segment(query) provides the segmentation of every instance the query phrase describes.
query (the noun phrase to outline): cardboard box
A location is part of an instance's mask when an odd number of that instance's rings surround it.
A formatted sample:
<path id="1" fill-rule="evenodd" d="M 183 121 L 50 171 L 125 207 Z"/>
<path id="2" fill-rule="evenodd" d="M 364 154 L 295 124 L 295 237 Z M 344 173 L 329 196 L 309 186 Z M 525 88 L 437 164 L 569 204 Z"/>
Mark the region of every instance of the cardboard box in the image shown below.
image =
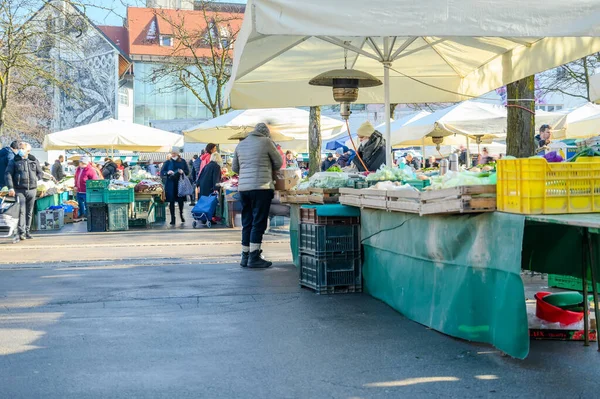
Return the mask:
<path id="1" fill-rule="evenodd" d="M 288 178 L 280 178 L 278 177 L 275 181 L 275 190 L 286 191 L 284 190 L 289 190 L 296 186 L 299 182 L 299 178 L 298 177 Z"/>
<path id="2" fill-rule="evenodd" d="M 59 209 L 47 210 L 38 212 L 36 219 L 37 223 L 36 224 L 38 231 L 52 230 L 56 230 L 61 229 L 64 225 L 64 209 Z"/>
<path id="3" fill-rule="evenodd" d="M 64 215 L 64 222 L 65 224 L 69 224 L 74 222 L 74 212 L 66 212 Z"/>

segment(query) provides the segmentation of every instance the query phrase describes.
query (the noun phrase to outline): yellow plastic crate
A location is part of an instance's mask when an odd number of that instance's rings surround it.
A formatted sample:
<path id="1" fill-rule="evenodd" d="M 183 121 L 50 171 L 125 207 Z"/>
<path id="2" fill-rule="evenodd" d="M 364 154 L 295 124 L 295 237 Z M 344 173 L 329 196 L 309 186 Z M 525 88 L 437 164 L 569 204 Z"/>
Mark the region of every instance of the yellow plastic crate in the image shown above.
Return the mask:
<path id="1" fill-rule="evenodd" d="M 600 163 L 593 162 L 555 163 L 548 163 L 544 158 L 529 158 L 513 160 L 500 160 L 497 164 L 497 210 L 505 212 L 523 214 L 559 214 L 600 212 Z"/>

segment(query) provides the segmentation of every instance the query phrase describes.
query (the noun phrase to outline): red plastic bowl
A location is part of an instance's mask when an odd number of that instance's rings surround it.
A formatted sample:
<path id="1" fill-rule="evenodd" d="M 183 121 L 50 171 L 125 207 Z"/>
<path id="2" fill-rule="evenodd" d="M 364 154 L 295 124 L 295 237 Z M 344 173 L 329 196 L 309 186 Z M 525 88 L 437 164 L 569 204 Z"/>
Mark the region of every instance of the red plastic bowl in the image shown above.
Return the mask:
<path id="1" fill-rule="evenodd" d="M 548 303 L 543 300 L 543 298 L 552 293 L 548 292 L 539 292 L 534 295 L 536 302 L 536 316 L 540 319 L 550 322 L 557 322 L 563 325 L 568 325 L 576 323 L 583 319 L 584 313 L 582 312 L 576 312 L 564 310 Z"/>

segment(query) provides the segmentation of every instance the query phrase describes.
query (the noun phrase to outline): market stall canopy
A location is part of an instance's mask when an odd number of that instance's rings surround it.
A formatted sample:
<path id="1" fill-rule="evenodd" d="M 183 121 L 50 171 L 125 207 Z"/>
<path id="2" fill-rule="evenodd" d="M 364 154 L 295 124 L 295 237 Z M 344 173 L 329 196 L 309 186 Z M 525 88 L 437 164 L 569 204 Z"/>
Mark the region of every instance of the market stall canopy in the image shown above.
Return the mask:
<path id="1" fill-rule="evenodd" d="M 321 105 L 334 103 L 330 88 L 309 86 L 308 81 L 323 72 L 344 67 L 346 54 L 348 67 L 363 71 L 384 80 L 384 63 L 391 63 L 389 84 L 391 103 L 456 102 L 479 96 L 514 81 L 600 51 L 600 35 L 600 3 L 583 0 L 535 2 L 509 1 L 491 3 L 478 0 L 466 0 L 449 4 L 446 0 L 396 0 L 310 0 L 300 1 L 278 0 L 248 0 L 243 24 L 236 43 L 232 76 L 226 89 L 233 109 Z M 360 89 L 357 103 L 384 103 L 384 86 Z"/>
<path id="2" fill-rule="evenodd" d="M 237 134 L 243 134 L 252 131 L 257 123 L 268 122 L 271 129 L 293 140 L 307 141 L 309 127 L 309 111 L 293 108 L 274 108 L 272 109 L 253 109 L 233 111 L 210 120 L 184 131 L 185 142 L 213 143 L 218 144 L 237 144 L 239 140 L 229 138 Z M 328 139 L 345 131 L 344 122 L 322 115 L 321 120 L 321 131 L 323 140 Z"/>
<path id="3" fill-rule="evenodd" d="M 172 147 L 182 147 L 184 143 L 183 136 L 142 125 L 112 119 L 108 119 L 103 121 L 90 124 L 50 134 L 45 136 L 43 146 L 44 150 L 59 150 L 83 148 L 97 148 L 117 150 L 144 151 L 155 152 L 170 151 Z"/>
<path id="4" fill-rule="evenodd" d="M 588 138 L 594 136 L 600 135 L 600 106 L 592 103 L 586 103 L 586 104 L 568 111 L 563 121 L 557 125 L 550 124 L 552 128 L 552 139 L 569 139 Z"/>
<path id="5" fill-rule="evenodd" d="M 505 107 L 477 101 L 465 101 L 445 108 L 397 127 L 392 124 L 391 135 L 391 142 L 392 146 L 405 145 L 421 145 L 422 137 L 426 138 L 426 145 L 435 145 L 432 140 L 433 137 L 444 137 L 444 145 L 457 145 L 466 143 L 466 136 L 473 140 L 479 138 L 484 142 L 491 142 L 492 140 L 505 138 L 507 127 L 507 111 Z M 565 114 L 536 111 L 536 126 L 560 124 L 566 118 Z"/>

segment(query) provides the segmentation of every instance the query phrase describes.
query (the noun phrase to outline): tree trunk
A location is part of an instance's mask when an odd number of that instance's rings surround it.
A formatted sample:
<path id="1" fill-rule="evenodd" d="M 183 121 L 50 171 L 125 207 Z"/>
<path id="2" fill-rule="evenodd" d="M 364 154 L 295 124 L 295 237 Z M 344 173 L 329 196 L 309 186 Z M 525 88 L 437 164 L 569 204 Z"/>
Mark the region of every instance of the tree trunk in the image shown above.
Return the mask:
<path id="1" fill-rule="evenodd" d="M 507 148 L 507 155 L 513 156 L 519 158 L 529 157 L 534 155 L 535 149 L 534 143 L 535 129 L 535 102 L 528 99 L 534 99 L 535 83 L 535 76 L 529 76 L 513 83 L 507 84 L 507 136 L 506 140 Z M 527 101 L 517 101 L 520 99 L 527 99 Z"/>
<path id="2" fill-rule="evenodd" d="M 321 112 L 319 105 L 310 107 L 308 141 L 309 145 L 309 177 L 320 171 L 321 157 L 321 130 L 320 126 Z"/>
<path id="3" fill-rule="evenodd" d="M 391 103 L 390 106 L 390 113 L 391 119 L 395 119 L 395 111 L 398 105 L 397 103 Z"/>

